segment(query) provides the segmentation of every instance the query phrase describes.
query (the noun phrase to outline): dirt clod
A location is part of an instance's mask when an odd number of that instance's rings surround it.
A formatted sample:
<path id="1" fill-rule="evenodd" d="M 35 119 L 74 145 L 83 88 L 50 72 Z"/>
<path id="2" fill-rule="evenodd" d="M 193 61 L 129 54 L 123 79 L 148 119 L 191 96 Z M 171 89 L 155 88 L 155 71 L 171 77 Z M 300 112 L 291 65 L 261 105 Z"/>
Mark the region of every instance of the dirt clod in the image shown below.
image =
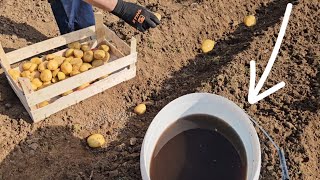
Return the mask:
<path id="1" fill-rule="evenodd" d="M 36 151 L 39 146 L 37 143 L 33 143 L 29 145 L 28 145 L 32 150 Z"/>
<path id="2" fill-rule="evenodd" d="M 108 172 L 109 176 L 111 177 L 115 177 L 119 175 L 119 171 L 117 170 L 112 171 Z"/>
<path id="3" fill-rule="evenodd" d="M 137 143 L 137 138 L 131 138 L 130 141 L 130 145 L 133 146 Z"/>
<path id="4" fill-rule="evenodd" d="M 10 103 L 6 103 L 5 105 L 6 109 L 8 109 L 12 108 L 12 104 Z"/>

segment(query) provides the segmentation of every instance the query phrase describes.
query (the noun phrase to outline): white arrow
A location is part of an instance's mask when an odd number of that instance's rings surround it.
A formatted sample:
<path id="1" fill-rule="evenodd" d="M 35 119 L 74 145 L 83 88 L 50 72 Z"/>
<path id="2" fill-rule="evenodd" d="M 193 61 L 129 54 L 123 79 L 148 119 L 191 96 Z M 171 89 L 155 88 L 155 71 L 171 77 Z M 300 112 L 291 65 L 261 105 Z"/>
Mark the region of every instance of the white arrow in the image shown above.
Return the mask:
<path id="1" fill-rule="evenodd" d="M 248 101 L 250 104 L 254 104 L 259 101 L 263 99 L 273 93 L 277 91 L 285 86 L 285 82 L 281 82 L 264 92 L 260 94 L 259 93 L 263 85 L 269 74 L 274 63 L 280 48 L 289 20 L 290 15 L 292 10 L 292 5 L 290 2 L 287 6 L 283 21 L 281 27 L 275 46 L 272 53 L 265 70 L 262 75 L 256 87 L 255 86 L 256 68 L 255 61 L 250 61 L 250 83 L 249 88 Z"/>

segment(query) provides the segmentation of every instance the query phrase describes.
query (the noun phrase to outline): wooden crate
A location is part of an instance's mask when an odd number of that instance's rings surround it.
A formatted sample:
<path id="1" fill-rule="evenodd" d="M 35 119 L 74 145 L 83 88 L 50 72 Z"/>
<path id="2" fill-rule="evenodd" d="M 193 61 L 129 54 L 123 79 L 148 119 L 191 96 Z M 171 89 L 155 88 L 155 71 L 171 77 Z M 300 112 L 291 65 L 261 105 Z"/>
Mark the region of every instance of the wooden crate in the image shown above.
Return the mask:
<path id="1" fill-rule="evenodd" d="M 60 36 L 13 51 L 6 54 L 0 43 L 0 53 L 1 65 L 11 86 L 34 122 L 38 122 L 61 110 L 99 93 L 120 83 L 136 77 L 136 66 L 135 64 L 137 60 L 136 43 L 135 37 L 131 39 L 131 47 L 123 41 L 110 29 L 103 25 L 103 17 L 101 13 L 95 13 L 96 25 L 84 29 Z M 80 74 L 71 77 L 46 87 L 37 91 L 33 91 L 31 87 L 31 81 L 27 78 L 20 78 L 16 81 L 9 75 L 8 70 L 12 68 L 13 64 L 17 63 L 40 54 L 68 44 L 76 41 L 89 43 L 92 48 L 94 48 L 101 44 L 107 44 L 110 48 L 110 53 L 111 57 L 109 61 L 103 65 L 89 70 Z M 75 91 L 67 96 L 61 96 L 61 94 L 74 89 L 91 81 L 91 85 L 84 89 L 79 91 Z M 38 104 L 49 99 L 50 99 L 50 103 L 46 106 L 39 108 Z M 62 55 L 66 49 L 53 53 L 57 55 Z M 100 78 L 105 76 L 105 75 L 109 75 L 107 78 Z M 19 67 L 14 68 L 19 70 Z"/>

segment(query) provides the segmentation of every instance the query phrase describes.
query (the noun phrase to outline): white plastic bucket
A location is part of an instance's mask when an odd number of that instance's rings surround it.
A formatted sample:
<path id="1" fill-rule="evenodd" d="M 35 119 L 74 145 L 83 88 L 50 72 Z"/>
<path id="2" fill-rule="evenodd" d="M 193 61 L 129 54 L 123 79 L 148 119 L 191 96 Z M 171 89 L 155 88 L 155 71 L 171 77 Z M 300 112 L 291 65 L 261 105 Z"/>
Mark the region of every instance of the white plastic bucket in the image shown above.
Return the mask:
<path id="1" fill-rule="evenodd" d="M 232 127 L 238 134 L 244 146 L 247 159 L 247 180 L 258 180 L 261 166 L 261 151 L 258 136 L 247 114 L 239 107 L 231 101 L 223 97 L 217 95 L 206 93 L 192 93 L 194 94 L 189 94 L 176 99 L 163 108 L 156 116 L 150 125 L 144 138 L 141 151 L 140 162 L 140 167 L 142 178 L 144 180 L 150 180 L 150 167 L 153 153 L 157 142 L 164 131 L 177 120 L 183 117 L 194 114 L 205 114 L 214 116 L 224 121 Z M 170 139 L 175 136 L 171 133 L 168 138 Z"/>

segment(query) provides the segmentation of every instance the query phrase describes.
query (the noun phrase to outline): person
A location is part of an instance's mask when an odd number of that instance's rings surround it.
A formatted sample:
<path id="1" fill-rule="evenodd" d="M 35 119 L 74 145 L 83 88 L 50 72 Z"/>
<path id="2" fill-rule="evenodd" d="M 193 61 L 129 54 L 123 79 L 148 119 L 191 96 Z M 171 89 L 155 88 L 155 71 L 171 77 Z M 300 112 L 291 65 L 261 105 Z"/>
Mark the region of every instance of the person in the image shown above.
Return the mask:
<path id="1" fill-rule="evenodd" d="M 154 28 L 161 23 L 154 14 L 144 7 L 133 3 L 122 0 L 49 0 L 51 7 L 54 16 L 61 34 L 64 34 L 81 29 L 94 25 L 95 23 L 93 8 L 92 6 L 94 6 L 111 13 L 115 15 L 139 31 L 144 32 L 151 28 Z"/>

